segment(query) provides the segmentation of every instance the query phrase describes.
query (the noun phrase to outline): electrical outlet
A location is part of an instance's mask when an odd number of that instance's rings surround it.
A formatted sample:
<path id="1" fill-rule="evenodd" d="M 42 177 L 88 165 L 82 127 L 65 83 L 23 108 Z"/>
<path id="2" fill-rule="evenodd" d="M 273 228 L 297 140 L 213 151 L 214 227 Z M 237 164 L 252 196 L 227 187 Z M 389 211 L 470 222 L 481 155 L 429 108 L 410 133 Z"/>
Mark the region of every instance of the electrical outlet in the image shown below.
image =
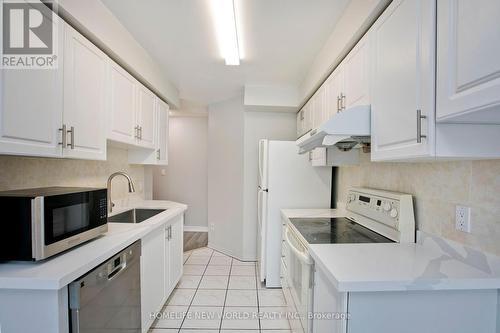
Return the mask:
<path id="1" fill-rule="evenodd" d="M 210 230 L 213 231 L 215 230 L 215 225 L 216 224 L 212 223 L 210 225 Z"/>
<path id="2" fill-rule="evenodd" d="M 460 206 L 456 206 L 456 229 L 463 232 L 470 233 L 471 229 L 471 211 L 470 207 Z"/>

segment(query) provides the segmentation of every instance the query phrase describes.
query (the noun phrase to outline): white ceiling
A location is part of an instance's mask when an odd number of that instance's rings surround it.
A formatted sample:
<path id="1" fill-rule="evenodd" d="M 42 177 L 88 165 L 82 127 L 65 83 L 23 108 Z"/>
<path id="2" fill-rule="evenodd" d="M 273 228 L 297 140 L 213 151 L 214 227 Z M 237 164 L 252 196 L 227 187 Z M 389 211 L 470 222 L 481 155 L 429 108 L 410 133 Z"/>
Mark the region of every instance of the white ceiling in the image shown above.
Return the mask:
<path id="1" fill-rule="evenodd" d="M 349 0 L 235 0 L 240 39 L 243 45 L 243 58 L 240 66 L 226 66 L 218 48 L 214 25 L 212 21 L 210 0 L 102 0 L 105 4 L 160 65 L 165 71 L 165 75 L 179 88 L 180 98 L 204 104 L 208 104 L 233 97 L 242 92 L 244 84 L 287 85 L 298 85 L 304 77 L 310 65 L 332 31 L 339 17 Z"/>

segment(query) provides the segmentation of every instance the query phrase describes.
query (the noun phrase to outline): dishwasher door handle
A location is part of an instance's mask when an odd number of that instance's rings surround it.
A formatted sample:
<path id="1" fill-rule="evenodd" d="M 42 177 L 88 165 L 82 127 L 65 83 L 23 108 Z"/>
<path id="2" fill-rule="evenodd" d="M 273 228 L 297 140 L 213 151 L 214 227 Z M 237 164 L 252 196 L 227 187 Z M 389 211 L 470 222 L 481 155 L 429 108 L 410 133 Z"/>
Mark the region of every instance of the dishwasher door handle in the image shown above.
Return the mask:
<path id="1" fill-rule="evenodd" d="M 127 267 L 128 266 L 126 262 L 124 262 L 107 275 L 107 280 L 110 281 L 114 278 L 119 275 L 120 272 L 124 271 Z"/>

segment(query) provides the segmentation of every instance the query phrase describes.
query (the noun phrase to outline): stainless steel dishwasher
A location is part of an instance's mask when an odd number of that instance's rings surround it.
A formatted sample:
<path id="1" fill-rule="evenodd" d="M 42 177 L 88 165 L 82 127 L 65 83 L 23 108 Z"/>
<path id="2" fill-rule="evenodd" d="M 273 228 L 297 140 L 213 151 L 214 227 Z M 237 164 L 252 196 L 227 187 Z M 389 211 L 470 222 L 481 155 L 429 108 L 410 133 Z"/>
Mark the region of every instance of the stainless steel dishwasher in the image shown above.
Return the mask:
<path id="1" fill-rule="evenodd" d="M 104 263 L 69 285 L 70 328 L 72 333 L 107 333 L 116 332 L 137 333 L 141 332 L 140 278 L 140 261 L 141 251 L 140 240 L 133 244 L 111 258 Z"/>

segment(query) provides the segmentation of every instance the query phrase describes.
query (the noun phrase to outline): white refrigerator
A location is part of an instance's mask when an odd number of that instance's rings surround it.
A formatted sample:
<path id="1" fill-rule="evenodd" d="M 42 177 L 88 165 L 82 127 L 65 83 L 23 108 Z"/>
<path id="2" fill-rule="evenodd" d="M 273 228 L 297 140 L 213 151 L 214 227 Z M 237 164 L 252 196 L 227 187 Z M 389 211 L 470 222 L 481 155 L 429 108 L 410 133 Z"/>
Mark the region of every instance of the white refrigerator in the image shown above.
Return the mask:
<path id="1" fill-rule="evenodd" d="M 330 208 L 330 203 L 332 170 L 328 167 L 312 167 L 309 158 L 309 154 L 299 155 L 297 146 L 295 141 L 273 141 L 264 139 L 259 141 L 259 175 L 258 198 L 258 223 L 257 244 L 258 270 L 261 282 L 265 282 L 267 288 L 281 287 L 280 280 L 280 269 L 282 232 L 281 209 L 294 208 Z"/>

